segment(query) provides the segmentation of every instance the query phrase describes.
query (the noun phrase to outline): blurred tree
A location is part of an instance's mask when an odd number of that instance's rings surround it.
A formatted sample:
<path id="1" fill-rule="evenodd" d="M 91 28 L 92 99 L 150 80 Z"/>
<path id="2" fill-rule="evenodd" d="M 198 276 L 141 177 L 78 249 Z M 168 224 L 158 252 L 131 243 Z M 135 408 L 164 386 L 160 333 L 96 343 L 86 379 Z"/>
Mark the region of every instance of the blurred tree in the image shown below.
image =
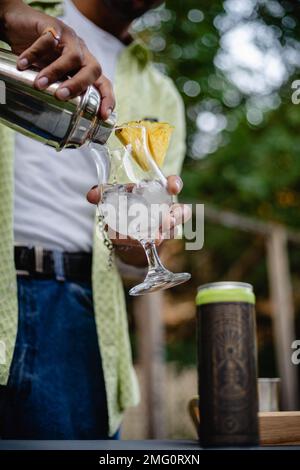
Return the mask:
<path id="1" fill-rule="evenodd" d="M 300 2 L 284 0 L 214 0 L 168 0 L 165 7 L 151 12 L 136 24 L 135 28 L 150 45 L 158 67 L 173 78 L 184 100 L 187 112 L 188 146 L 188 156 L 183 173 L 185 182 L 184 196 L 211 203 L 267 219 L 275 220 L 296 227 L 300 226 L 300 159 L 298 155 L 300 147 L 300 107 L 291 103 L 291 82 L 297 78 L 297 66 L 300 62 Z"/>
<path id="2" fill-rule="evenodd" d="M 168 0 L 164 6 L 147 14 L 134 25 L 135 31 L 150 45 L 157 67 L 173 79 L 185 102 L 187 119 L 187 155 L 183 171 L 184 186 L 183 198 L 212 204 L 220 208 L 234 210 L 257 218 L 279 222 L 300 230 L 300 105 L 292 104 L 292 83 L 299 78 L 298 69 L 300 62 L 300 1 L 291 0 Z M 192 253 L 186 253 L 187 268 L 192 271 L 194 288 L 201 283 L 224 279 L 230 268 L 255 241 L 253 236 L 206 223 L 204 248 L 197 257 Z M 253 283 L 259 298 L 268 299 L 268 287 L 264 255 L 245 273 L 243 279 Z M 299 265 L 300 261 L 300 250 L 293 249 L 291 264 L 295 286 L 300 285 Z M 267 375 L 271 354 L 270 350 L 269 333 L 266 333 L 265 358 L 260 358 L 261 372 Z M 186 285 L 177 289 L 179 296 L 186 295 Z M 274 362 L 269 368 L 269 374 L 274 373 Z M 268 324 L 268 318 L 264 317 L 260 324 Z M 300 301 L 296 300 L 297 311 L 300 307 Z"/>

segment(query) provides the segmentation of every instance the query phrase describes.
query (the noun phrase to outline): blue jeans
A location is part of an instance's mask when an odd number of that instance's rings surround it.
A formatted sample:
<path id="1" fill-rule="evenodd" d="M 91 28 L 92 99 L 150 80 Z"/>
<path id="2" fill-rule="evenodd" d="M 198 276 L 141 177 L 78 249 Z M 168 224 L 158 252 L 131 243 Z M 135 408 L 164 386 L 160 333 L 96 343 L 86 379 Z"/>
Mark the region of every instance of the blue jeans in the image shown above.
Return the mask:
<path id="1" fill-rule="evenodd" d="M 1 437 L 5 439 L 108 439 L 108 421 L 106 395 L 100 353 L 98 346 L 91 288 L 88 283 L 61 282 L 54 280 L 42 280 L 20 277 L 18 282 L 19 321 L 17 338 L 7 391 L 7 396 L 2 425 Z M 119 438 L 118 433 L 111 438 Z"/>

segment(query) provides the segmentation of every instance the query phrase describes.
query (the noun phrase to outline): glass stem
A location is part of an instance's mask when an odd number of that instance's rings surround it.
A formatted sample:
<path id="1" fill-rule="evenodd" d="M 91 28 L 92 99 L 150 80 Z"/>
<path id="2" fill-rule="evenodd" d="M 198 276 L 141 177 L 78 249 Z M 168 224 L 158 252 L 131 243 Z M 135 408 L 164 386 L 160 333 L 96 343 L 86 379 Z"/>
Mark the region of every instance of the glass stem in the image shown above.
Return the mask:
<path id="1" fill-rule="evenodd" d="M 166 269 L 161 262 L 158 254 L 157 251 L 155 243 L 152 241 L 141 240 L 140 242 L 142 245 L 145 251 L 149 267 L 149 271 L 148 274 L 150 274 L 153 272 L 162 271 L 166 271 Z"/>

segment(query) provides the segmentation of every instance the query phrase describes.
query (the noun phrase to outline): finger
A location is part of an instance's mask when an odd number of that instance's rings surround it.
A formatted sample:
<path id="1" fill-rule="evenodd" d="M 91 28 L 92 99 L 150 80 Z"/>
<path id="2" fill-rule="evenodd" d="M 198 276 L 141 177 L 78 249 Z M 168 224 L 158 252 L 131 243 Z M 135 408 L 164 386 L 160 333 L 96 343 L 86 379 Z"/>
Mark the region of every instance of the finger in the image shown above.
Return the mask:
<path id="1" fill-rule="evenodd" d="M 162 244 L 165 239 L 165 234 L 159 231 L 157 237 L 155 241 L 155 245 L 158 247 Z"/>
<path id="2" fill-rule="evenodd" d="M 178 176 L 176 176 L 172 175 L 167 178 L 167 187 L 169 194 L 171 194 L 175 195 L 179 193 L 180 193 L 181 189 L 182 189 L 183 185 L 182 179 Z"/>
<path id="3" fill-rule="evenodd" d="M 176 226 L 172 228 L 171 227 L 169 231 L 165 232 L 164 232 L 163 236 L 163 240 L 168 240 L 172 239 L 176 237 L 178 233 L 178 226 Z"/>
<path id="4" fill-rule="evenodd" d="M 115 98 L 112 83 L 103 75 L 96 81 L 95 85 L 98 89 L 100 93 L 101 97 L 100 116 L 103 120 L 108 119 L 108 118 L 115 107 Z"/>
<path id="5" fill-rule="evenodd" d="M 126 192 L 127 192 L 131 193 L 136 185 L 135 183 L 126 183 Z"/>
<path id="6" fill-rule="evenodd" d="M 177 234 L 178 236 L 178 226 L 176 226 L 172 228 L 169 233 L 169 239 L 173 239 L 176 238 Z"/>
<path id="7" fill-rule="evenodd" d="M 191 210 L 188 205 L 176 203 L 172 205 L 168 214 L 164 215 L 160 228 L 161 233 L 165 234 L 169 232 L 177 225 L 185 223 L 191 216 Z"/>
<path id="8" fill-rule="evenodd" d="M 62 83 L 57 90 L 56 95 L 58 98 L 63 100 L 78 96 L 85 92 L 88 87 L 94 83 L 101 73 L 101 66 L 97 61 L 93 59 L 89 64 L 83 67 L 72 77 Z"/>
<path id="9" fill-rule="evenodd" d="M 70 50 L 64 49 L 63 54 L 46 67 L 41 70 L 37 76 L 34 83 L 36 87 L 41 89 L 46 87 L 60 79 L 65 78 L 69 74 L 73 72 L 77 72 L 81 68 L 82 64 L 82 56 L 80 50 L 74 49 Z M 47 78 L 47 84 L 43 83 L 40 87 L 40 82 L 43 78 Z M 63 98 L 66 99 L 70 97 L 70 93 L 68 89 L 68 96 L 63 94 Z"/>
<path id="10" fill-rule="evenodd" d="M 93 187 L 92 187 L 90 191 L 88 192 L 86 197 L 87 197 L 88 202 L 92 203 L 90 204 L 95 204 L 97 205 L 100 201 L 101 196 L 100 193 L 99 187 L 97 185 Z"/>
<path id="11" fill-rule="evenodd" d="M 62 100 L 67 100 L 76 96 L 78 96 L 85 92 L 89 86 L 93 84 L 94 80 L 93 79 L 97 74 L 92 71 L 90 67 L 84 67 L 77 73 L 71 78 L 63 82 L 59 87 L 56 93 L 56 97 Z"/>
<path id="12" fill-rule="evenodd" d="M 50 32 L 42 35 L 28 48 L 24 51 L 20 55 L 17 60 L 17 68 L 20 70 L 24 70 L 33 64 L 38 65 L 47 62 L 47 56 L 49 62 L 54 59 L 55 56 L 57 56 L 58 52 L 56 49 L 58 42 L 53 36 Z"/>
<path id="13" fill-rule="evenodd" d="M 171 225 L 171 227 L 175 227 L 177 225 L 185 223 L 185 222 L 191 218 L 192 214 L 192 212 L 190 206 L 186 204 L 182 204 L 176 203 L 171 206 L 171 210 L 170 212 L 172 220 Z"/>

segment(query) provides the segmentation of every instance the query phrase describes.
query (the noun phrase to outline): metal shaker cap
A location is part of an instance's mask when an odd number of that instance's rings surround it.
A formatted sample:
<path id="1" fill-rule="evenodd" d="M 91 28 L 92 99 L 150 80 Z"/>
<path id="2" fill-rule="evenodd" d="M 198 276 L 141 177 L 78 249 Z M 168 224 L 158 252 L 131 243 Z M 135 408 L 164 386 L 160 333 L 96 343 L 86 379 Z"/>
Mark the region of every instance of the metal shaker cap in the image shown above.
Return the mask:
<path id="1" fill-rule="evenodd" d="M 64 102 L 66 107 L 75 104 L 75 109 L 72 109 L 72 122 L 67 136 L 61 147 L 75 148 L 89 142 L 93 142 L 101 144 L 105 144 L 114 128 L 116 124 L 116 114 L 112 113 L 108 119 L 104 121 L 98 115 L 101 103 L 101 97 L 97 89 L 93 86 L 89 86 L 84 94 L 68 102 Z"/>
<path id="2" fill-rule="evenodd" d="M 91 136 L 90 139 L 91 142 L 102 144 L 105 144 L 110 136 L 116 125 L 117 118 L 117 114 L 113 112 L 112 112 L 108 119 L 104 120 L 99 119 Z"/>

